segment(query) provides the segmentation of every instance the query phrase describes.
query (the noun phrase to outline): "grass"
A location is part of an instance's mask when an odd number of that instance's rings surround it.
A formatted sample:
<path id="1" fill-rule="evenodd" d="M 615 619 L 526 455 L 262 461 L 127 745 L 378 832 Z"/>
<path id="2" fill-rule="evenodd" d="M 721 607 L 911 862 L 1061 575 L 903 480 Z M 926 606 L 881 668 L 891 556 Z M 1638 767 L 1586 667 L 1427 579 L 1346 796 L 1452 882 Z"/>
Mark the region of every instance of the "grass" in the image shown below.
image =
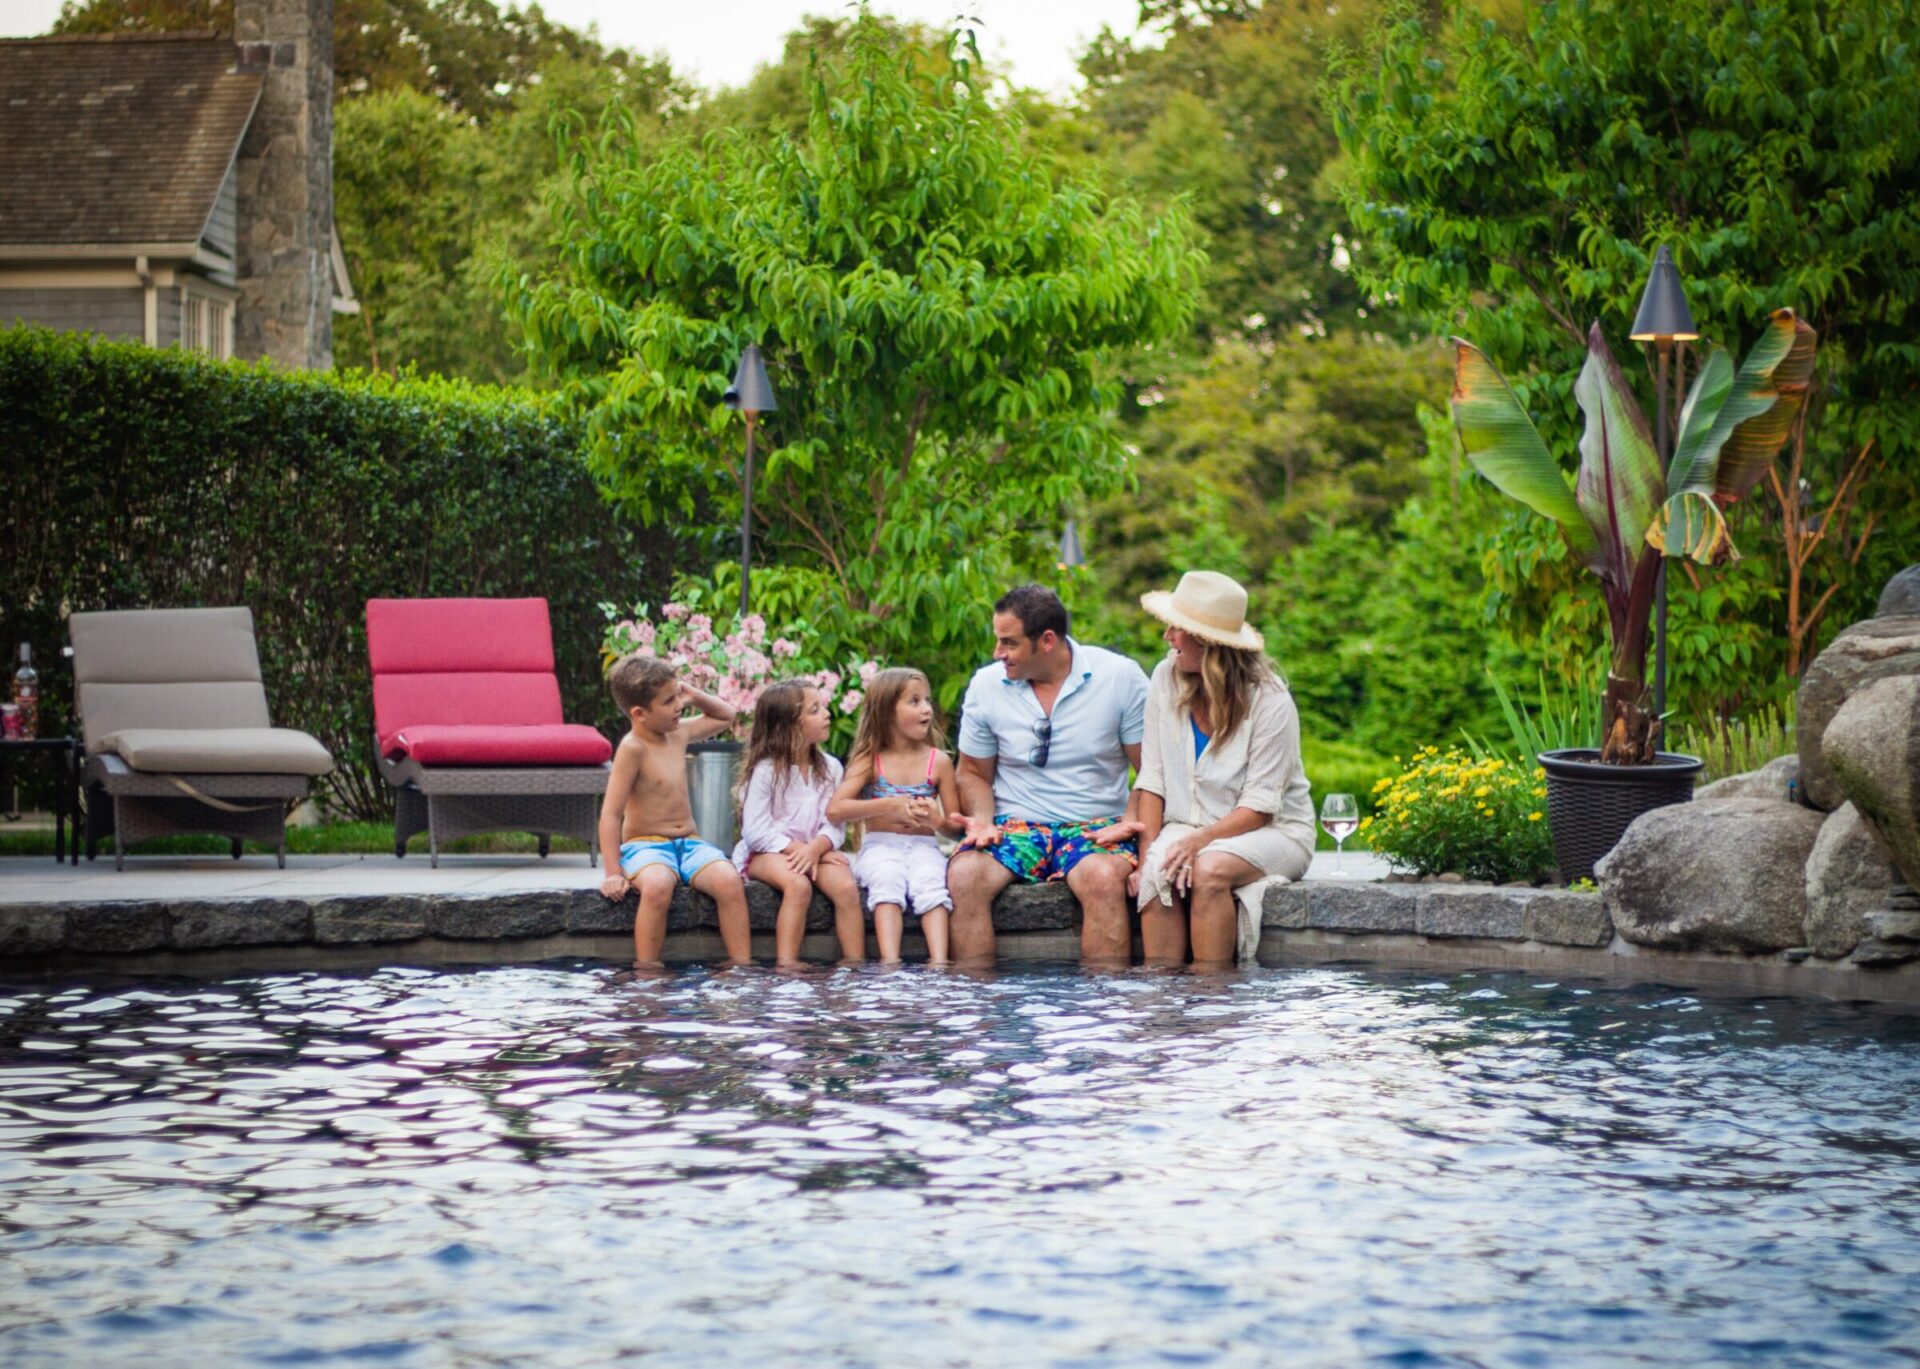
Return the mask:
<path id="1" fill-rule="evenodd" d="M 1709 783 L 1722 778 L 1759 769 L 1769 761 L 1797 750 L 1794 701 L 1791 697 L 1782 707 L 1766 706 L 1745 716 L 1702 728 L 1688 728 L 1679 735 L 1677 750 L 1700 756 L 1706 762 L 1700 783 Z"/>
<path id="2" fill-rule="evenodd" d="M 343 822 L 317 826 L 288 828 L 288 851 L 293 855 L 382 854 L 392 858 L 393 828 L 386 823 Z M 495 833 L 463 838 L 450 843 L 443 849 L 449 854 L 536 854 L 538 838 L 526 833 Z M 225 838 L 206 836 L 182 836 L 152 839 L 131 849 L 141 854 L 223 856 L 231 847 Z M 53 856 L 55 835 L 50 828 L 21 831 L 0 831 L 0 856 Z M 587 846 L 576 840 L 556 836 L 551 843 L 551 852 L 584 854 Z M 408 851 L 424 854 L 428 845 L 423 833 L 410 840 Z M 272 854 L 274 848 L 249 841 L 243 849 L 252 854 Z"/>

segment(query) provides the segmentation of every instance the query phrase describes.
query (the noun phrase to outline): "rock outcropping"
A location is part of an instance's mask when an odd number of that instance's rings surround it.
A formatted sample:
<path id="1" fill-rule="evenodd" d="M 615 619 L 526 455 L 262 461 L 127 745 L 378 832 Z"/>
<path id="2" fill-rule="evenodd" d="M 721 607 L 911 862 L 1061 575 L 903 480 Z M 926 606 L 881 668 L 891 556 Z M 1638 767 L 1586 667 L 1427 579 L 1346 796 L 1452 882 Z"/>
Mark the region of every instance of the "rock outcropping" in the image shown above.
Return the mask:
<path id="1" fill-rule="evenodd" d="M 1757 954 L 1803 945 L 1807 908 L 1806 867 L 1823 824 L 1821 814 L 1784 801 L 1733 797 L 1670 805 L 1643 814 L 1629 826 L 1618 845 L 1596 866 L 1606 909 L 1621 937 L 1636 944 L 1667 949 Z"/>
<path id="2" fill-rule="evenodd" d="M 1869 619 L 1845 629 L 1816 659 L 1805 674 L 1798 692 L 1797 723 L 1801 789 L 1806 802 L 1825 811 L 1832 811 L 1848 798 L 1833 775 L 1821 745 L 1828 726 L 1849 698 L 1879 679 L 1920 675 L 1920 615 Z"/>
<path id="3" fill-rule="evenodd" d="M 1849 956 L 1868 935 L 1867 915 L 1886 908 L 1895 873 L 1885 847 L 1850 802 L 1825 818 L 1806 865 L 1807 903 L 1805 943 L 1815 955 L 1830 959 Z"/>
<path id="4" fill-rule="evenodd" d="M 1850 696 L 1830 721 L 1822 740 L 1823 754 L 1835 780 L 1884 845 L 1909 885 L 1920 888 L 1920 673 L 1874 680 Z"/>

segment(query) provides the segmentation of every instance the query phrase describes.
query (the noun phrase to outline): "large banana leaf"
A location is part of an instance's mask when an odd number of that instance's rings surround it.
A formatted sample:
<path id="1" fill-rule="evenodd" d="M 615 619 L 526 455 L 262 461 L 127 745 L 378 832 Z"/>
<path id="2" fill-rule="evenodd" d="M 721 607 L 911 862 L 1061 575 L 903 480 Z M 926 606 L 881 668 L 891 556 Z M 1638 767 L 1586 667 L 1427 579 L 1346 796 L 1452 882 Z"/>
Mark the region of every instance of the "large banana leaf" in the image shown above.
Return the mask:
<path id="1" fill-rule="evenodd" d="M 1456 371 L 1450 407 L 1470 464 L 1501 491 L 1557 523 L 1574 551 L 1591 560 L 1597 551 L 1596 538 L 1568 482 L 1510 387 L 1477 347 L 1456 337 Z"/>
<path id="2" fill-rule="evenodd" d="M 1587 360 L 1575 384 L 1575 396 L 1586 418 L 1574 496 L 1597 536 L 1603 565 L 1602 576 L 1624 591 L 1631 581 L 1648 532 L 1666 499 L 1665 479 L 1649 427 L 1596 323 L 1589 332 Z"/>
<path id="3" fill-rule="evenodd" d="M 1771 464 L 1804 405 L 1812 373 L 1818 334 L 1787 309 L 1776 312 L 1736 375 L 1728 355 L 1716 348 L 1711 352 L 1683 407 L 1674 457 L 1668 473 L 1669 496 L 1665 509 L 1648 533 L 1648 542 L 1663 552 L 1715 564 L 1737 558 L 1721 510 L 1750 491 Z"/>

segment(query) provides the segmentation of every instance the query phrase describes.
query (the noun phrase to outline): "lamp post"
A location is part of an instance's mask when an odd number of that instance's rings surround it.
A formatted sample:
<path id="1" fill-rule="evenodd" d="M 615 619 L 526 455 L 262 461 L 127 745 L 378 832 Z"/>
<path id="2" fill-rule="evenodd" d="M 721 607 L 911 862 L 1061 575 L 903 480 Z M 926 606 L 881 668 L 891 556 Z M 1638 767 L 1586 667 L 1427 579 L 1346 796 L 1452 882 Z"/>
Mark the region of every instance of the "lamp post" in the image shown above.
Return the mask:
<path id="1" fill-rule="evenodd" d="M 1080 567 L 1086 563 L 1075 520 L 1069 517 L 1059 540 L 1057 565 L 1062 570 Z"/>
<path id="2" fill-rule="evenodd" d="M 748 612 L 751 547 L 752 500 L 756 426 L 759 413 L 777 411 L 777 401 L 767 376 L 759 348 L 756 344 L 748 344 L 741 355 L 732 383 L 723 396 L 723 404 L 745 415 L 746 434 L 740 564 L 741 579 L 739 616 L 743 621 Z"/>
<path id="3" fill-rule="evenodd" d="M 1671 252 L 1664 244 L 1657 249 L 1630 334 L 1633 341 L 1653 343 L 1656 351 L 1656 415 L 1655 444 L 1663 475 L 1669 474 L 1672 451 L 1668 403 L 1670 362 L 1674 359 L 1675 342 L 1690 342 L 1699 338 Z M 1664 717 L 1666 700 L 1667 572 L 1663 555 L 1656 583 L 1655 663 L 1653 707 L 1656 720 Z M 1676 400 L 1684 384 L 1684 361 L 1675 370 L 1673 388 Z"/>

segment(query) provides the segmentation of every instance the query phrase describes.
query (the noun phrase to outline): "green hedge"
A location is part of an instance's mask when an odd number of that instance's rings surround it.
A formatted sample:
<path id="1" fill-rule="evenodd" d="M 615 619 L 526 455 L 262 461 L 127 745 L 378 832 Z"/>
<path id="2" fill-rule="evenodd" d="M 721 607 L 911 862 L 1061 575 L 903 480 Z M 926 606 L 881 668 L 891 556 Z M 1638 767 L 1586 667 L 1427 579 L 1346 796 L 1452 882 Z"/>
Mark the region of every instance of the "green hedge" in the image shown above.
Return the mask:
<path id="1" fill-rule="evenodd" d="M 274 720 L 318 735 L 340 764 L 324 785 L 332 807 L 367 820 L 391 813 L 375 768 L 363 605 L 371 597 L 543 595 L 550 601 L 560 679 L 570 721 L 613 721 L 598 670 L 599 602 L 657 598 L 669 575 L 665 540 L 620 523 L 603 503 L 579 458 L 579 433 L 536 395 L 442 380 L 286 372 L 32 328 L 0 331 L 0 644 L 32 641 L 43 678 L 46 723 L 64 727 L 71 714 L 71 676 L 59 654 L 72 610 L 241 604 L 252 607 Z"/>

